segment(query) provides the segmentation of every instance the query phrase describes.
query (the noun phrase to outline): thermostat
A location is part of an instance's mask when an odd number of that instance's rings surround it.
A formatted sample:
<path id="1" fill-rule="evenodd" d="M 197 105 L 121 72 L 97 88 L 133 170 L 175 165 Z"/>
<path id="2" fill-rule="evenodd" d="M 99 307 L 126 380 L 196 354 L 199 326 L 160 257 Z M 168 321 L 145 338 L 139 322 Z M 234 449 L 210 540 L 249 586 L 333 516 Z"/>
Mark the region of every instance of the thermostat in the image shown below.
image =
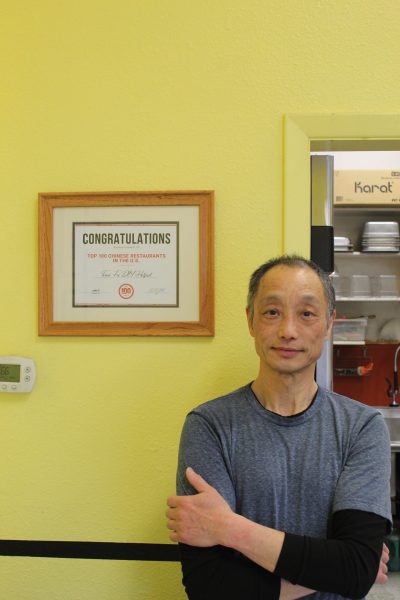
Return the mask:
<path id="1" fill-rule="evenodd" d="M 36 375 L 35 363 L 34 363 L 33 359 L 15 356 L 0 356 L 0 392 L 26 393 L 31 391 L 35 381 Z"/>

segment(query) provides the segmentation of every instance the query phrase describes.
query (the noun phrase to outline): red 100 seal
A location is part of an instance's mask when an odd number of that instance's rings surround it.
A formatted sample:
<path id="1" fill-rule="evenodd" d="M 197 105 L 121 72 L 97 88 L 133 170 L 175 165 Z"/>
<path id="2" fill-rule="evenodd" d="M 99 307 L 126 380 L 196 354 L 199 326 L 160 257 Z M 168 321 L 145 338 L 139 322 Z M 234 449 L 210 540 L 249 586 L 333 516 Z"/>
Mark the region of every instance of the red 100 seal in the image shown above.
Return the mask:
<path id="1" fill-rule="evenodd" d="M 134 293 L 134 288 L 129 284 L 124 284 L 119 287 L 119 295 L 124 299 L 128 299 L 132 297 Z"/>

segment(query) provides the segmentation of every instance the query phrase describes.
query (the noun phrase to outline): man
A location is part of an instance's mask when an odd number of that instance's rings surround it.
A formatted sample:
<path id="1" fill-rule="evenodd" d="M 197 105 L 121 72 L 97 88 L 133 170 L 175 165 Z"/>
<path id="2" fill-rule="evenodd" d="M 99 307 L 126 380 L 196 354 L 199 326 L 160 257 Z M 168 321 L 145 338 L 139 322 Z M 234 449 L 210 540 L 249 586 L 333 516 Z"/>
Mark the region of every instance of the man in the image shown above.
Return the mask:
<path id="1" fill-rule="evenodd" d="M 188 415 L 182 432 L 177 479 L 177 496 L 169 497 L 167 514 L 171 540 L 180 543 L 185 588 L 190 600 L 222 598 L 247 600 L 292 599 L 314 594 L 316 600 L 364 598 L 375 580 L 385 581 L 387 550 L 382 551 L 384 538 L 390 529 L 390 445 L 387 429 L 379 412 L 370 407 L 318 387 L 314 378 L 316 362 L 331 331 L 335 316 L 334 293 L 329 277 L 312 262 L 296 256 L 285 256 L 267 262 L 254 272 L 250 281 L 246 318 L 259 360 L 259 375 L 252 383 L 223 397 L 201 405 Z"/>

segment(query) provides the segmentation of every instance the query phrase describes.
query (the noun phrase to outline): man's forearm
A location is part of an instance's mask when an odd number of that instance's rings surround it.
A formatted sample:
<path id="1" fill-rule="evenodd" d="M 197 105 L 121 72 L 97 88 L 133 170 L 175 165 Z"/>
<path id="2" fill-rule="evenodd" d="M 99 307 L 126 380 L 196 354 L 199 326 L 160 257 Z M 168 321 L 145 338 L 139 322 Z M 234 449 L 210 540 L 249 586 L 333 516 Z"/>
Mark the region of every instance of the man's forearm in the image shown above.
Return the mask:
<path id="1" fill-rule="evenodd" d="M 229 526 L 227 533 L 226 545 L 238 551 L 245 556 L 270 572 L 274 572 L 279 556 L 281 552 L 285 534 L 282 532 L 260 525 L 236 514 Z M 314 590 L 297 585 L 292 584 L 282 578 L 279 600 L 293 600 L 301 598 L 314 592 Z"/>
<path id="2" fill-rule="evenodd" d="M 285 580 L 281 580 L 281 586 L 279 600 L 295 600 L 311 594 L 315 591 L 305 587 L 297 585 L 292 584 Z"/>
<path id="3" fill-rule="evenodd" d="M 292 584 L 271 573 L 238 553 L 221 545 L 208 548 L 202 548 L 180 544 L 180 556 L 182 564 L 183 582 L 189 599 L 207 598 L 211 600 L 219 600 L 223 597 L 227 597 L 233 600 L 253 599 L 276 600 L 292 600 L 300 598 L 312 593 L 312 590 Z"/>
<path id="4" fill-rule="evenodd" d="M 274 572 L 281 552 L 285 535 L 283 532 L 258 524 L 242 516 L 232 512 L 229 517 L 229 521 L 222 534 L 222 544 L 239 552 L 268 571 Z"/>
<path id="5" fill-rule="evenodd" d="M 387 569 L 382 558 L 379 565 L 379 553 L 382 549 L 382 541 L 386 525 L 382 517 L 361 511 L 342 511 L 334 515 L 334 531 L 336 538 L 327 539 L 295 536 L 260 525 L 238 515 L 230 515 L 226 536 L 222 539 L 222 543 L 238 551 L 257 564 L 282 578 L 282 584 L 280 600 L 290 600 L 310 594 L 314 590 L 334 592 L 350 597 L 360 598 L 366 595 L 381 569 L 383 575 Z M 286 583 L 286 579 L 304 586 L 300 587 Z"/>

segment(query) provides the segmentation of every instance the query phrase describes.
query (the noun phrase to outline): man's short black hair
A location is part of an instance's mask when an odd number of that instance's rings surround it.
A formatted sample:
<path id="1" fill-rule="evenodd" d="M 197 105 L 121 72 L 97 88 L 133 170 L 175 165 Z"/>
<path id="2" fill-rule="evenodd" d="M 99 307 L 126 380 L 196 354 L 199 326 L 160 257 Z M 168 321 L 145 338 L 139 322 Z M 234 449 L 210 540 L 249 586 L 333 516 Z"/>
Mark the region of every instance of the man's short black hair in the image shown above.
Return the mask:
<path id="1" fill-rule="evenodd" d="M 283 266 L 301 268 L 308 268 L 314 271 L 319 278 L 322 284 L 327 302 L 328 308 L 328 317 L 331 316 L 335 308 L 335 292 L 329 275 L 325 272 L 315 263 L 311 260 L 306 259 L 299 255 L 294 254 L 290 255 L 284 255 L 273 258 L 264 263 L 254 271 L 250 279 L 247 300 L 247 307 L 253 317 L 254 309 L 254 300 L 257 293 L 261 278 L 271 269 L 276 266 Z"/>

